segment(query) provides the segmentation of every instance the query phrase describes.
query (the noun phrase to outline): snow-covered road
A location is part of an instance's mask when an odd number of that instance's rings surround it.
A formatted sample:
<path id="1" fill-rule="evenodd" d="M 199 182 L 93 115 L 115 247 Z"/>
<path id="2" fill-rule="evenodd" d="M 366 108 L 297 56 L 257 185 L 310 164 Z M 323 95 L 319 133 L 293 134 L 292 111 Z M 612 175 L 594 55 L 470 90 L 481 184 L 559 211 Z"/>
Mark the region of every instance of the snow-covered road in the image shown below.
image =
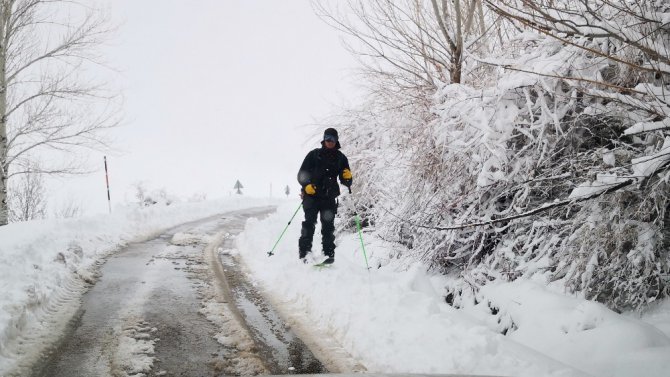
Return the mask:
<path id="1" fill-rule="evenodd" d="M 299 339 L 283 326 L 283 322 L 245 280 L 233 257 L 219 254 L 234 236 L 243 230 L 245 221 L 251 217 L 261 217 L 274 210 L 270 207 L 238 211 L 182 225 L 167 232 L 152 240 L 131 245 L 108 260 L 101 269 L 102 278 L 83 297 L 82 304 L 66 333 L 33 368 L 32 376 L 63 376 L 86 375 L 96 376 L 173 375 L 201 376 L 265 374 L 298 371 L 321 372 L 325 370 Z M 220 263 L 219 256 L 225 258 L 225 268 Z M 224 268 L 226 274 L 217 274 Z"/>

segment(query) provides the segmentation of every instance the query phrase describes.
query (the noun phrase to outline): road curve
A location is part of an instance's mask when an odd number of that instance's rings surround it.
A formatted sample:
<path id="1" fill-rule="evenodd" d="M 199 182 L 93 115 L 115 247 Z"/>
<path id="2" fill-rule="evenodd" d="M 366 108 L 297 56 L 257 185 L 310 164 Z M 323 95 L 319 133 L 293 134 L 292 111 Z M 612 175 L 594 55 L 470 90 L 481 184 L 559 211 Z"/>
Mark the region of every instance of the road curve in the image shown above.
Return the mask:
<path id="1" fill-rule="evenodd" d="M 152 240 L 131 245 L 108 259 L 101 268 L 101 278 L 82 298 L 80 307 L 64 334 L 48 350 L 26 375 L 35 376 L 205 376 L 310 373 L 328 372 L 246 279 L 233 256 L 225 252 L 232 239 L 243 230 L 247 218 L 264 216 L 274 211 L 270 206 L 232 212 L 175 227 Z"/>

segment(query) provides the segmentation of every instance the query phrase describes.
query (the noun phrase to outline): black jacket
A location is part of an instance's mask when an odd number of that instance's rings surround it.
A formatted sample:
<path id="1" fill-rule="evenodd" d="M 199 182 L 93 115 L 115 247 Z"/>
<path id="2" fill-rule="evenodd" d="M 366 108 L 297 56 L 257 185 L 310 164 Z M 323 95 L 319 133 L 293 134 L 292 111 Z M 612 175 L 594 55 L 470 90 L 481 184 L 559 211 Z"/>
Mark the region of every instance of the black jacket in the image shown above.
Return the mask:
<path id="1" fill-rule="evenodd" d="M 351 186 L 351 180 L 346 180 L 342 178 L 342 173 L 345 169 L 349 169 L 349 165 L 347 157 L 337 149 L 329 149 L 322 147 L 310 151 L 305 158 L 300 168 L 298 175 L 298 181 L 301 185 L 304 193 L 305 185 L 312 184 L 316 186 L 316 193 L 313 197 L 327 199 L 333 199 L 340 195 L 340 189 L 337 181 L 338 177 L 342 185 Z"/>

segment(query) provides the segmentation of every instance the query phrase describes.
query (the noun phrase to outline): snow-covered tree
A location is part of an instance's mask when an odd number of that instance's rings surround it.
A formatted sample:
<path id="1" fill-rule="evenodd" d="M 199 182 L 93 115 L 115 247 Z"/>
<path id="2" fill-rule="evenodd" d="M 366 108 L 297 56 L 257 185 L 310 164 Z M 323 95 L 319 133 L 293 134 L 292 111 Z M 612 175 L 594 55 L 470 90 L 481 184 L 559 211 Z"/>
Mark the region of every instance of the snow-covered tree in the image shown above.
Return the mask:
<path id="1" fill-rule="evenodd" d="M 338 2 L 336 6 L 328 6 L 318 1 L 314 3 L 317 11 L 328 23 L 351 36 L 353 40 L 348 45 L 351 51 L 360 58 L 366 74 L 374 79 L 374 89 L 383 91 L 404 90 L 406 95 L 413 91 L 417 92 L 415 100 L 423 100 L 419 92 L 434 91 L 441 83 L 460 83 L 467 51 L 477 51 L 488 46 L 496 22 L 487 19 L 480 0 L 465 1 L 429 0 L 374 0 L 365 2 L 358 1 Z"/>
<path id="2" fill-rule="evenodd" d="M 670 112 L 668 91 L 670 87 L 670 27 L 667 16 L 670 6 L 661 2 L 564 0 L 560 1 L 504 1 L 488 2 L 492 9 L 518 25 L 525 35 L 537 35 L 536 56 L 527 56 L 510 65 L 504 64 L 506 71 L 536 75 L 545 88 L 542 102 L 547 100 L 547 109 L 535 112 L 553 118 L 556 145 L 548 149 L 554 157 L 545 169 L 568 177 L 561 185 L 570 190 L 573 199 L 608 190 L 614 193 L 573 206 L 561 216 L 554 214 L 553 219 L 562 218 L 570 221 L 543 235 L 533 230 L 526 241 L 540 245 L 547 244 L 537 238 L 561 234 L 561 242 L 553 242 L 547 256 L 553 255 L 552 280 L 563 279 L 567 287 L 604 302 L 615 308 L 640 307 L 653 300 L 668 295 L 668 289 L 670 217 L 667 190 Z M 569 166 L 557 170 L 567 161 Z"/>
<path id="3" fill-rule="evenodd" d="M 667 5 L 653 2 L 576 1 L 486 1 L 485 17 L 496 20 L 496 48 L 465 49 L 464 73 L 459 83 L 438 80 L 434 89 L 416 97 L 417 86 L 385 86 L 394 90 L 378 90 L 365 105 L 333 121 L 352 136 L 347 153 L 358 176 L 354 187 L 361 194 L 351 206 L 367 213 L 380 236 L 406 246 L 406 257 L 424 260 L 435 269 L 462 277 L 451 287 L 453 303 L 492 280 L 536 276 L 619 309 L 638 307 L 668 294 L 670 218 L 668 196 L 670 149 L 668 95 L 668 49 L 670 41 Z M 389 64 L 377 66 L 390 77 L 405 74 L 402 68 Z M 392 34 L 376 37 L 394 40 Z M 376 59 L 388 60 L 380 53 Z"/>

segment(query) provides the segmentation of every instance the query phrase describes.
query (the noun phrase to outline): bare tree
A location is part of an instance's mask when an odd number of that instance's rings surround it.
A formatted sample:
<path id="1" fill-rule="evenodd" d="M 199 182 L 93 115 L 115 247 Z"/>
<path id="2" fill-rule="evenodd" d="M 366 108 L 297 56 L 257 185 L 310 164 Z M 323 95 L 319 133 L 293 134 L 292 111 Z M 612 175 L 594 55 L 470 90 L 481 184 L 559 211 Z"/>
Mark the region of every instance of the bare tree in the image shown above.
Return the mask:
<path id="1" fill-rule="evenodd" d="M 485 44 L 487 31 L 484 9 L 481 0 L 406 0 L 402 1 L 384 0 L 350 1 L 346 10 L 329 8 L 322 3 L 314 2 L 316 10 L 328 23 L 351 36 L 359 42 L 359 46 L 349 45 L 350 49 L 361 58 L 367 72 L 384 80 L 400 90 L 415 89 L 434 91 L 440 83 L 461 83 L 462 77 L 464 50 Z"/>
<path id="2" fill-rule="evenodd" d="M 60 208 L 55 211 L 54 216 L 57 218 L 62 218 L 64 219 L 80 217 L 83 214 L 82 203 L 73 197 L 69 196 L 61 205 Z"/>
<path id="3" fill-rule="evenodd" d="M 104 147 L 104 131 L 118 124 L 118 114 L 113 96 L 105 90 L 105 85 L 87 76 L 88 70 L 99 65 L 99 58 L 94 52 L 111 30 L 110 23 L 106 15 L 82 3 L 63 0 L 0 0 L 0 226 L 8 223 L 7 187 L 12 177 L 28 173 L 53 174 L 80 173 L 84 171 L 78 157 L 85 148 Z M 42 164 L 40 171 L 30 171 L 31 162 L 46 154 L 51 164 Z"/>
<path id="4" fill-rule="evenodd" d="M 36 219 L 42 219 L 46 217 L 46 191 L 42 174 L 34 172 L 29 172 L 20 176 L 19 180 L 12 186 L 8 193 L 10 207 L 9 217 L 12 222 L 35 220 Z"/>

